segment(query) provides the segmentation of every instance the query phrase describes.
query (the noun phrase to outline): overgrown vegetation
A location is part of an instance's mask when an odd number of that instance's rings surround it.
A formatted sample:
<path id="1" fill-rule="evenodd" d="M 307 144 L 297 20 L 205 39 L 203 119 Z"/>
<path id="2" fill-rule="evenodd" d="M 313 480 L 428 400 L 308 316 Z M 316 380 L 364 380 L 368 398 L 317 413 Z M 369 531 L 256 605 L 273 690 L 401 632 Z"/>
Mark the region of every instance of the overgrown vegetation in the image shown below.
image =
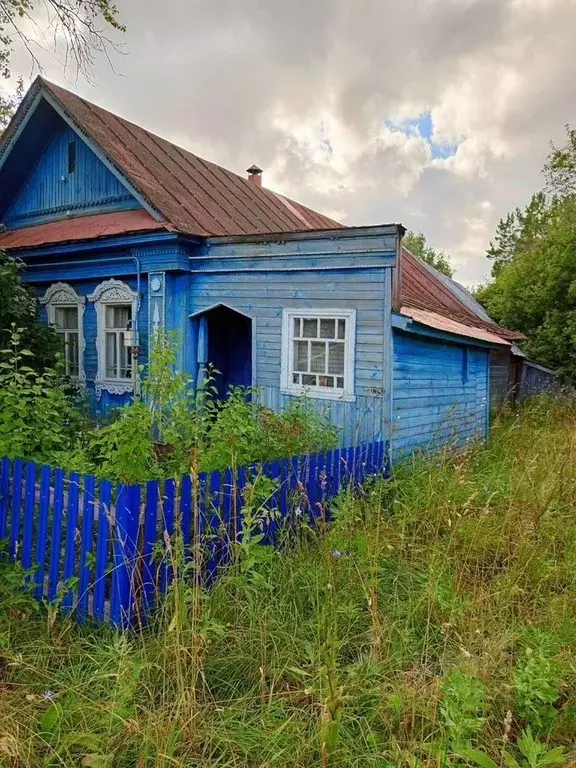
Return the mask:
<path id="1" fill-rule="evenodd" d="M 176 371 L 177 338 L 159 334 L 150 353 L 150 364 L 143 370 L 142 399 L 117 411 L 105 424 L 93 424 L 79 401 L 79 394 L 60 376 L 58 366 L 38 372 L 26 363 L 35 356 L 22 344 L 23 331 L 13 325 L 9 345 L 0 354 L 0 456 L 23 458 L 126 483 L 138 483 L 161 477 L 179 477 L 192 471 L 208 472 L 291 456 L 325 451 L 338 445 L 338 431 L 304 399 L 296 400 L 280 415 L 258 403 L 258 393 L 242 388 L 233 388 L 225 400 L 219 399 L 215 379 L 218 371 L 210 371 L 203 389 L 195 390 L 186 375 Z"/>
<path id="2" fill-rule="evenodd" d="M 28 359 L 28 364 L 40 372 L 46 367 L 53 367 L 56 362 L 58 352 L 61 350 L 61 340 L 52 329 L 40 323 L 38 303 L 32 289 L 21 281 L 20 277 L 23 264 L 18 260 L 0 251 L 0 349 L 11 346 L 13 328 L 17 328 L 20 336 L 19 342 L 22 347 L 33 353 Z"/>
<path id="3" fill-rule="evenodd" d="M 360 499 L 343 493 L 333 504 L 333 524 L 312 531 L 303 526 L 276 551 L 257 543 L 258 520 L 252 509 L 245 510 L 255 533 L 237 544 L 234 564 L 207 592 L 196 585 L 188 565 L 182 566 L 179 541 L 172 542 L 175 582 L 155 623 L 140 633 L 121 636 L 106 628 L 76 628 L 71 621 L 40 611 L 17 590 L 26 576 L 2 564 L 0 586 L 0 765 L 21 767 L 51 766 L 243 768 L 446 768 L 450 766 L 536 768 L 574 764 L 576 737 L 576 404 L 572 401 L 536 400 L 495 424 L 490 444 L 462 454 L 447 453 L 400 468 L 391 482 L 367 487 Z"/>

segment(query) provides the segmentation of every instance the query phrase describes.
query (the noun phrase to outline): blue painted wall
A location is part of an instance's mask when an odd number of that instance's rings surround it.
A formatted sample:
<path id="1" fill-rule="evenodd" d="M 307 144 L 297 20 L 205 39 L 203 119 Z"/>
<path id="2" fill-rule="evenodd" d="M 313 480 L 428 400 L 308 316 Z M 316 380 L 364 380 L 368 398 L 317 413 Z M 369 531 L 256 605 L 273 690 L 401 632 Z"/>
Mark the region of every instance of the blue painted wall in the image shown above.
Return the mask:
<path id="1" fill-rule="evenodd" d="M 140 204 L 82 140 L 69 127 L 62 124 L 50 141 L 37 161 L 4 217 L 3 222 L 8 228 L 13 229 L 49 221 L 71 215 L 81 215 L 139 208 Z M 75 170 L 68 174 L 69 143 L 75 146 Z"/>
<path id="2" fill-rule="evenodd" d="M 273 243 L 254 243 L 213 246 L 204 259 L 193 260 L 187 312 L 195 315 L 221 302 L 252 319 L 254 332 L 253 353 L 253 382 L 263 404 L 281 412 L 294 396 L 281 393 L 282 314 L 284 308 L 313 309 L 356 309 L 355 402 L 308 397 L 310 404 L 341 428 L 341 443 L 349 445 L 386 436 L 389 422 L 389 365 L 391 358 L 391 268 L 395 259 L 395 240 L 390 236 L 380 234 L 370 238 L 332 239 L 328 237 Z M 192 361 L 196 360 L 197 319 L 193 319 L 191 333 Z"/>
<path id="3" fill-rule="evenodd" d="M 402 332 L 395 329 L 393 334 L 394 360 L 393 366 L 392 445 L 393 456 L 397 458 L 419 449 L 433 450 L 450 443 L 461 445 L 476 438 L 486 436 L 488 423 L 488 349 L 448 343 Z"/>

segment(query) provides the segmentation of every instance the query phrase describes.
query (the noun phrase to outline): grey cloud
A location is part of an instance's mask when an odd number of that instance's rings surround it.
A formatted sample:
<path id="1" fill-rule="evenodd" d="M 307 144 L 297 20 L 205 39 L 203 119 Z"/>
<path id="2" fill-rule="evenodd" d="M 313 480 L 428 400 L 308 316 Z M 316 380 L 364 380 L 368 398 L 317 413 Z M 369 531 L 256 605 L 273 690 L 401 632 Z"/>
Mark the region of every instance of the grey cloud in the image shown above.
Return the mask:
<path id="1" fill-rule="evenodd" d="M 85 96 L 240 173 L 252 162 L 258 162 L 281 191 L 352 224 L 395 220 L 426 232 L 432 244 L 453 254 L 460 279 L 473 283 L 490 269 L 483 255 L 498 218 L 515 205 L 522 205 L 541 184 L 540 170 L 550 138 L 561 139 L 564 122 L 576 122 L 576 82 L 573 52 L 576 48 L 576 0 L 291 0 L 164 0 L 120 0 L 119 5 L 128 30 L 125 40 L 126 55 L 113 58 L 119 77 L 101 60 L 96 72 L 96 88 L 80 80 L 76 89 Z M 382 134 L 384 126 L 396 115 L 433 109 L 465 138 L 468 165 L 463 166 L 464 153 L 445 168 L 436 168 L 426 147 Z M 60 65 L 45 58 L 46 75 L 66 86 Z M 314 142 L 330 141 L 333 157 L 320 156 Z M 20 55 L 15 59 L 24 74 L 28 74 L 26 60 Z"/>

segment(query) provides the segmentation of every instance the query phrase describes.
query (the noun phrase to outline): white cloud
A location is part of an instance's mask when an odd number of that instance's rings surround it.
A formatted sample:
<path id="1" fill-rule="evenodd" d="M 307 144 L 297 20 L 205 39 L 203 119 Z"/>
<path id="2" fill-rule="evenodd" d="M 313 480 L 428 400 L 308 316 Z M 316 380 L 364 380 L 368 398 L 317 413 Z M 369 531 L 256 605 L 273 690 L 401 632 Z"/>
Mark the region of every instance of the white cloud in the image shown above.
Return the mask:
<path id="1" fill-rule="evenodd" d="M 125 39 L 126 56 L 113 57 L 119 77 L 101 60 L 95 73 L 96 88 L 80 80 L 76 88 L 83 95 L 240 173 L 254 161 L 265 168 L 264 183 L 350 224 L 396 221 L 425 232 L 433 245 L 451 253 L 460 280 L 476 283 L 490 268 L 483 255 L 499 218 L 515 205 L 522 205 L 541 184 L 539 173 L 551 138 L 561 141 L 564 123 L 576 121 L 576 81 L 572 56 L 576 46 L 576 0 L 383 0 L 379 4 L 371 0 L 267 0 L 168 0 L 160 5 L 154 0 L 120 0 L 120 11 L 128 29 Z M 442 157 L 416 129 L 408 130 L 402 122 L 430 114 L 433 143 L 456 148 L 451 157 Z M 42 58 L 48 76 L 68 87 L 60 64 L 48 56 Z M 14 69 L 28 75 L 29 62 L 19 52 Z"/>

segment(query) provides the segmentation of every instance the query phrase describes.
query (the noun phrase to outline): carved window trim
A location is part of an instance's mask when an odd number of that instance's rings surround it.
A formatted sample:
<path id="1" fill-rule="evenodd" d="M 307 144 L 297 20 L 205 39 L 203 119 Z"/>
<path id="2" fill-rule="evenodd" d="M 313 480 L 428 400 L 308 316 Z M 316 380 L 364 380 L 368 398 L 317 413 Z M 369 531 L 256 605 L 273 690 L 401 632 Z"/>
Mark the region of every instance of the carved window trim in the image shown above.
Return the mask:
<path id="1" fill-rule="evenodd" d="M 86 379 L 84 367 L 84 355 L 86 344 L 83 325 L 86 297 L 79 295 L 71 285 L 62 282 L 58 282 L 51 285 L 40 299 L 40 303 L 46 306 L 47 315 L 49 325 L 54 326 L 56 323 L 56 309 L 60 307 L 76 307 L 78 314 L 78 375 L 77 380 L 83 387 L 86 383 Z"/>
<path id="2" fill-rule="evenodd" d="M 100 283 L 94 291 L 86 298 L 94 303 L 97 316 L 97 334 L 96 338 L 97 358 L 97 373 L 94 384 L 96 396 L 99 400 L 104 390 L 113 395 L 121 395 L 133 392 L 134 385 L 132 378 L 121 379 L 117 378 L 107 378 L 106 372 L 105 321 L 106 307 L 112 305 L 120 305 L 130 304 L 132 309 L 132 319 L 135 326 L 137 325 L 138 301 L 139 297 L 137 292 L 132 290 L 128 284 L 116 279 L 110 279 Z"/>

